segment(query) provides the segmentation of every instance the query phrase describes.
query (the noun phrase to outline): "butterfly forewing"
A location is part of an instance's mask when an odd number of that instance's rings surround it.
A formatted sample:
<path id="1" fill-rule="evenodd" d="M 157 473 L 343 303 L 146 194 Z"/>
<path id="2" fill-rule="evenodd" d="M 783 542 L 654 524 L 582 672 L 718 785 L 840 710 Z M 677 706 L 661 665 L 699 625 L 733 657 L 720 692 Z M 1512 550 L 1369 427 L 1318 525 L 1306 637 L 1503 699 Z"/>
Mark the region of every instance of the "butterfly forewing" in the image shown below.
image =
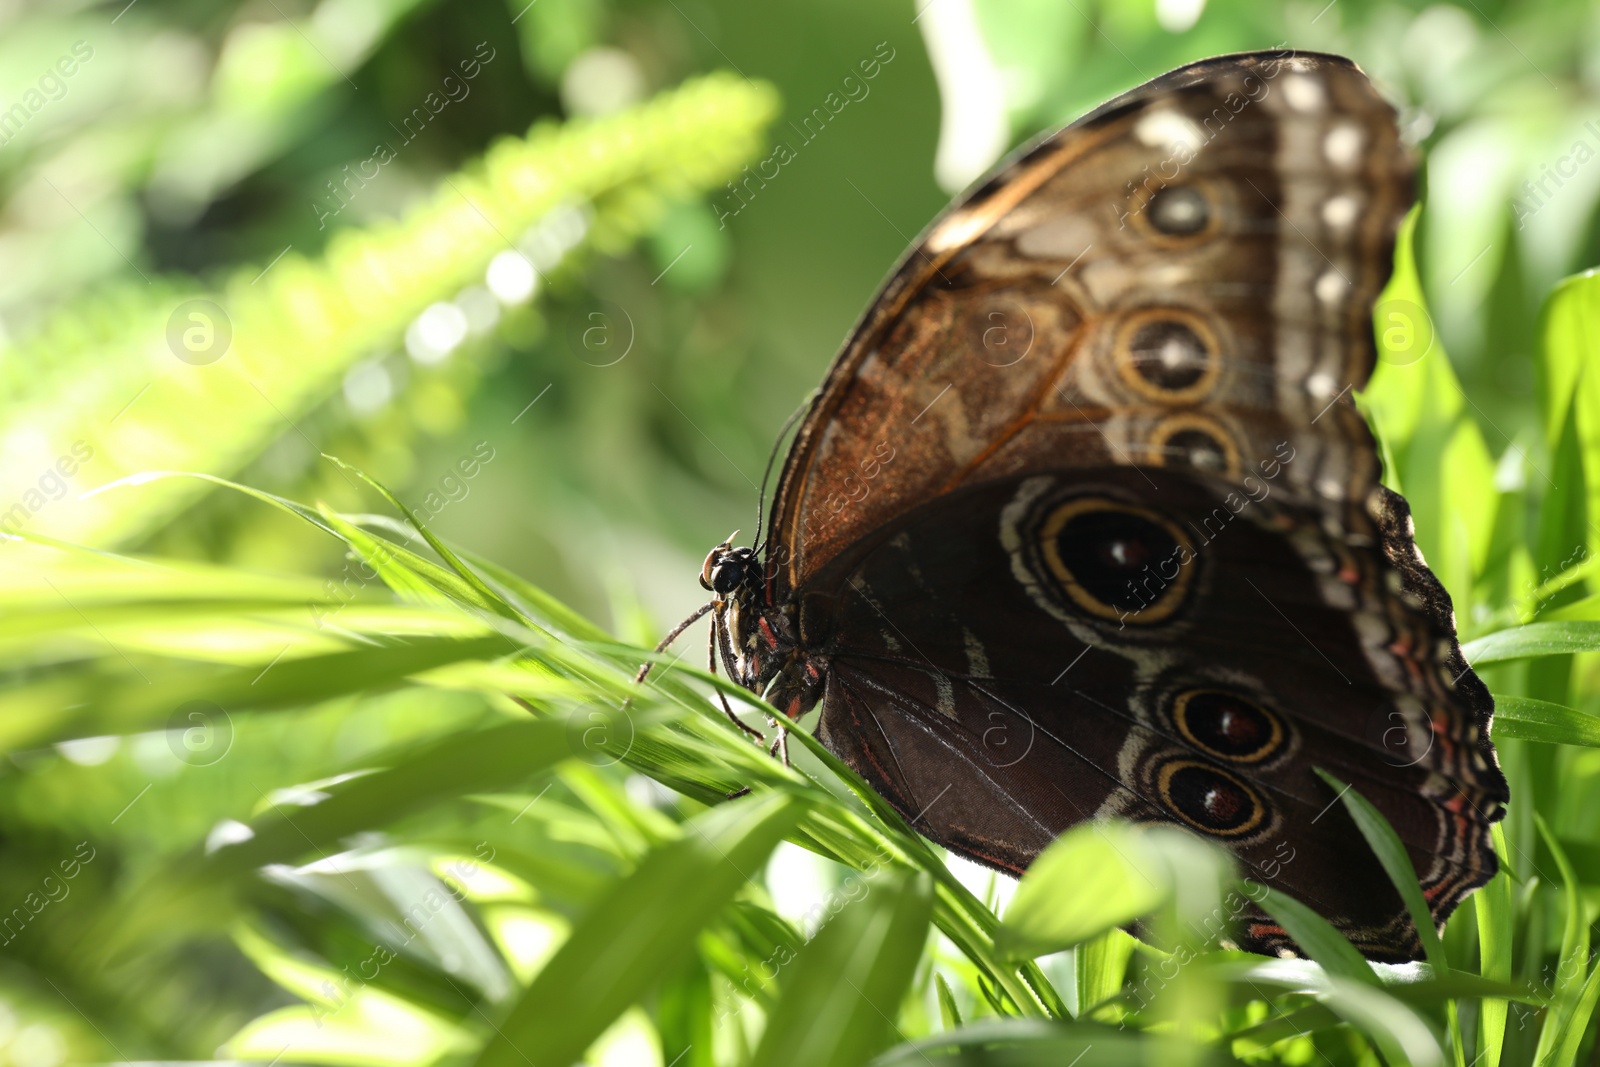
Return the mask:
<path id="1" fill-rule="evenodd" d="M 1360 500 L 1377 478 L 1377 463 L 1363 422 L 1349 407 L 1329 404 L 1363 383 L 1373 364 L 1370 305 L 1387 276 L 1395 232 L 1411 198 L 1411 163 L 1395 131 L 1392 111 L 1354 66 L 1339 58 L 1269 54 L 1214 61 L 1155 80 L 1052 136 L 935 222 L 893 275 L 835 364 L 789 455 L 776 501 L 779 555 L 774 595 L 780 597 L 844 547 L 903 511 L 955 486 L 1030 470 L 1105 464 L 1197 464 L 1248 474 L 1292 432 L 1301 460 L 1286 479 L 1297 491 L 1341 504 Z"/>

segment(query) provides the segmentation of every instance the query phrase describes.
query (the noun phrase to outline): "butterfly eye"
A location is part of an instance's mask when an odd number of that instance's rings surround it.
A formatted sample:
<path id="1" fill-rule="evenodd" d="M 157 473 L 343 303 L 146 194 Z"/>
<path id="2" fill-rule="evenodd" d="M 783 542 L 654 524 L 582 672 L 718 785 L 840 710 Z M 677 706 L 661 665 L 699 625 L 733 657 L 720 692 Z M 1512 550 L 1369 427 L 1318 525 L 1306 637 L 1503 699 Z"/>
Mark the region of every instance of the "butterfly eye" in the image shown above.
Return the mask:
<path id="1" fill-rule="evenodd" d="M 1184 185 L 1166 187 L 1155 191 L 1145 206 L 1151 225 L 1162 234 L 1179 237 L 1191 236 L 1205 230 L 1210 220 L 1211 210 L 1205 195 L 1196 187 Z"/>
<path id="2" fill-rule="evenodd" d="M 1188 760 L 1174 760 L 1162 766 L 1157 776 L 1160 800 L 1169 810 L 1190 826 L 1210 835 L 1231 838 L 1244 836 L 1258 829 L 1266 819 L 1267 810 L 1256 792 L 1233 775 L 1204 763 Z"/>
<path id="3" fill-rule="evenodd" d="M 1286 737 L 1283 725 L 1275 714 L 1255 703 L 1235 694 L 1214 690 L 1193 690 L 1177 694 L 1171 710 L 1174 726 L 1183 738 L 1210 755 L 1240 763 L 1259 763 L 1282 751 Z"/>
<path id="4" fill-rule="evenodd" d="M 742 584 L 744 579 L 745 569 L 741 561 L 737 560 L 728 560 L 715 567 L 712 571 L 710 579 L 710 584 L 713 591 L 720 595 L 725 595 L 735 590 Z"/>
<path id="5" fill-rule="evenodd" d="M 1076 607 L 1098 617 L 1133 624 L 1160 622 L 1171 615 L 1182 604 L 1192 579 L 1193 547 L 1182 531 L 1157 513 L 1101 497 L 1082 497 L 1063 502 L 1048 513 L 1039 529 L 1038 542 L 1042 561 Z"/>

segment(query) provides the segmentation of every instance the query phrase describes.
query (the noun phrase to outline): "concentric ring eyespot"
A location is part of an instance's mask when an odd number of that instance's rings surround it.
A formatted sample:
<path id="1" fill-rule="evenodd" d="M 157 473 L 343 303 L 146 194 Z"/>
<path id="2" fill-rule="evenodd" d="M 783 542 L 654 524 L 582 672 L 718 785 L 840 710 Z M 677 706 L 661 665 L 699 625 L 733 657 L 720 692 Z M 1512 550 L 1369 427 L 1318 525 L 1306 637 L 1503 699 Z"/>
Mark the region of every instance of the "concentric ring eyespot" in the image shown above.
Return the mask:
<path id="1" fill-rule="evenodd" d="M 1191 237 L 1205 230 L 1210 223 L 1212 211 L 1204 192 L 1192 185 L 1165 186 L 1152 194 L 1145 206 L 1151 224 L 1158 232 L 1175 237 Z"/>
<path id="2" fill-rule="evenodd" d="M 1259 764 L 1283 752 L 1289 739 L 1287 729 L 1279 716 L 1255 701 L 1231 691 L 1205 688 L 1180 691 L 1172 699 L 1170 714 L 1174 728 L 1184 740 L 1209 755 L 1238 764 Z"/>
<path id="3" fill-rule="evenodd" d="M 1144 237 L 1166 246 L 1186 246 L 1216 235 L 1221 229 L 1224 212 L 1216 189 L 1211 183 L 1197 180 L 1138 189 L 1129 206 L 1129 214 Z"/>
<path id="4" fill-rule="evenodd" d="M 1095 617 L 1125 624 L 1146 625 L 1167 621 L 1185 602 L 1193 583 L 1194 547 L 1188 535 L 1176 524 L 1156 511 L 1103 496 L 1080 496 L 1058 503 L 1046 512 L 1037 527 L 1036 542 L 1044 568 L 1075 607 Z"/>
<path id="5" fill-rule="evenodd" d="M 1161 766 L 1155 777 L 1160 802 L 1184 823 L 1209 836 L 1227 838 L 1243 837 L 1257 831 L 1268 819 L 1268 809 L 1257 792 L 1238 777 L 1211 764 L 1195 760 L 1173 759 Z"/>
<path id="6" fill-rule="evenodd" d="M 1180 308 L 1146 308 L 1127 316 L 1118 330 L 1114 344 L 1113 358 L 1120 378 L 1139 395 L 1164 404 L 1191 403 L 1208 394 L 1219 376 L 1221 353 L 1216 333 L 1201 316 Z"/>
<path id="7" fill-rule="evenodd" d="M 1149 439 L 1149 448 L 1155 463 L 1165 466 L 1185 463 L 1193 468 L 1210 473 L 1237 475 L 1239 471 L 1238 452 L 1231 434 L 1213 419 L 1195 414 L 1178 414 L 1165 419 L 1154 428 Z"/>

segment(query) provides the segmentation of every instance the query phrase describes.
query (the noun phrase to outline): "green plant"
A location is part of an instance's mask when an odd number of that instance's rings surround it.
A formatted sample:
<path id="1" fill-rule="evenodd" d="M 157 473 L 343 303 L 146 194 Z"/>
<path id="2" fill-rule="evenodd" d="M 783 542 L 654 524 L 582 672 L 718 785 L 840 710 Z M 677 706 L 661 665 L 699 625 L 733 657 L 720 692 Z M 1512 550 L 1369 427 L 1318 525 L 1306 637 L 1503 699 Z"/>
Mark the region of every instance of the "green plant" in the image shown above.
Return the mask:
<path id="1" fill-rule="evenodd" d="M 205 952 L 240 950 L 297 1002 L 246 1020 L 247 997 L 209 990 L 208 1013 L 237 1024 L 223 1045 L 229 1056 L 336 1063 L 566 1063 L 583 1054 L 689 1063 L 940 1062 L 1127 1062 L 1128 1057 L 1406 1063 L 1576 1063 L 1592 1041 L 1600 971 L 1589 955 L 1590 887 L 1600 883 L 1600 853 L 1580 837 L 1600 732 L 1544 666 L 1600 649 L 1600 612 L 1591 598 L 1547 606 L 1584 580 L 1587 559 L 1512 600 L 1481 590 L 1514 589 L 1540 558 L 1518 534 L 1524 490 L 1505 488 L 1481 506 L 1445 508 L 1453 484 L 1490 485 L 1486 457 L 1440 352 L 1414 364 L 1386 363 L 1364 400 L 1383 433 L 1392 475 L 1422 507 L 1418 534 L 1462 603 L 1505 605 L 1463 620 L 1468 652 L 1501 696 L 1495 734 L 1516 790 L 1501 846 L 1504 871 L 1427 946 L 1426 976 L 1371 968 L 1310 910 L 1275 891 L 1242 883 L 1189 839 L 1113 827 L 1068 833 L 1039 861 L 1000 920 L 929 845 L 802 730 L 791 737 L 802 758 L 787 769 L 732 730 L 706 696 L 717 687 L 748 712 L 770 709 L 675 654 L 651 655 L 616 640 L 512 574 L 445 544 L 376 482 L 369 489 L 405 520 L 349 515 L 235 487 L 333 537 L 360 567 L 353 590 L 193 564 L 109 556 L 38 538 L 9 546 L 0 645 L 10 676 L 3 740 L 12 753 L 107 734 L 172 747 L 180 766 L 141 791 L 137 764 L 109 763 L 39 855 L 62 851 L 82 826 L 121 822 L 115 872 L 85 864 L 82 899 L 17 932 L 14 954 L 75 1004 L 107 1005 L 152 995 L 120 980 L 168 959 L 164 996 L 203 982 Z M 1316 966 L 1218 950 L 1184 930 L 1249 892 L 1305 944 Z M 1543 372 L 1584 395 L 1581 354 L 1600 317 L 1600 280 L 1581 276 L 1557 289 L 1544 315 Z M 824 858 L 840 879 L 812 938 L 778 912 L 759 874 L 782 840 Z M 264 747 L 233 739 L 331 735 L 340 721 L 392 715 L 391 740 L 380 750 L 303 752 L 287 766 L 263 766 Z M 88 783 L 70 763 L 38 758 L 3 788 L 23 812 Z M 170 832 L 160 812 L 214 789 L 244 797 L 252 818 Z M 1344 796 L 1399 886 L 1413 876 L 1393 834 L 1354 791 Z M 1585 434 L 1566 403 L 1549 433 L 1580 502 Z M 148 1047 L 153 1035 L 71 1026 L 85 1055 Z M 1117 928 L 1139 918 L 1168 933 L 1165 950 L 1135 943 Z M 1406 248 L 1388 298 L 1419 298 Z M 660 663 L 642 692 L 630 680 L 641 657 Z M 21 898 L 33 873 L 13 867 L 5 890 Z"/>
<path id="2" fill-rule="evenodd" d="M 1486 3 L 986 0 L 973 4 L 983 61 L 932 73 L 921 45 L 950 5 L 760 5 L 597 0 L 379 0 L 133 5 L 0 5 L 0 68 L 26 81 L 58 54 L 80 58 L 65 94 L 0 144 L 0 509 L 22 502 L 80 438 L 97 457 L 74 488 L 134 479 L 1 527 L 0 615 L 0 1063 L 240 1058 L 264 1063 L 645 1065 L 1014 1063 L 1573 1064 L 1596 1059 L 1594 920 L 1600 893 L 1600 588 L 1597 584 L 1600 281 L 1579 271 L 1600 256 L 1593 174 L 1592 10 L 1578 0 Z M 772 429 L 804 393 L 885 266 L 945 199 L 930 176 L 941 98 L 993 102 L 1002 140 L 1019 141 L 1179 62 L 1284 43 L 1353 55 L 1398 104 L 1424 155 L 1425 196 L 1376 319 L 1384 358 L 1362 402 L 1382 442 L 1388 482 L 1411 499 L 1421 548 L 1452 594 L 1467 652 L 1497 696 L 1495 738 L 1515 794 L 1496 838 L 1504 871 L 1455 915 L 1423 969 L 1373 971 L 1296 901 L 1248 884 L 1191 844 L 1118 827 L 1066 835 L 1019 888 L 930 848 L 802 732 L 787 770 L 734 732 L 707 697 L 719 687 L 757 724 L 766 709 L 702 671 L 692 635 L 635 691 L 640 651 L 694 592 L 695 550 L 744 519 Z M 490 256 L 574 212 L 586 228 L 531 304 L 512 306 L 442 363 L 404 358 L 401 334 L 430 305 L 464 301 Z M 745 211 L 719 221 L 717 188 L 820 102 L 880 40 L 900 57 Z M 497 51 L 474 89 L 334 218 L 326 191 L 483 40 Z M 1312 962 L 1246 958 L 1189 938 L 1248 892 L 1295 932 Z M 599 301 L 626 304 L 642 340 L 620 369 L 575 360 L 560 320 Z M 165 335 L 176 305 L 199 295 L 226 306 L 237 347 L 214 366 L 180 362 Z M 631 59 L 639 97 L 606 118 L 581 118 L 564 83 L 595 54 Z M 504 458 L 441 518 L 424 500 L 487 424 Z M 418 505 L 417 517 L 515 568 L 429 540 L 374 486 L 319 451 L 343 456 Z M 377 366 L 392 377 L 392 402 L 373 408 L 340 400 L 346 375 Z M 1165 948 L 1137 943 L 1118 927 L 1137 918 Z M 1369 840 L 1404 881 L 1383 826 Z M 371 265 L 402 279 L 376 301 Z"/>

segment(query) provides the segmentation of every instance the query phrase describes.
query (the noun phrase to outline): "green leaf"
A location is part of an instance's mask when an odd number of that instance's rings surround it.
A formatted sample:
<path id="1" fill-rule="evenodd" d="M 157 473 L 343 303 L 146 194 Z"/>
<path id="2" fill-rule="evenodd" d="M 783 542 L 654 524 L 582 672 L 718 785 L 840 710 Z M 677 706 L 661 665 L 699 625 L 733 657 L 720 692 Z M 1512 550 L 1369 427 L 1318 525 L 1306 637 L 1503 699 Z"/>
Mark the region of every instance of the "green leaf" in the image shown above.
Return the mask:
<path id="1" fill-rule="evenodd" d="M 1540 742 L 1593 747 L 1600 747 L 1600 718 L 1556 703 L 1518 696 L 1496 696 L 1492 735 L 1496 741 L 1511 738 Z"/>
<path id="2" fill-rule="evenodd" d="M 1409 1064 L 1413 1067 L 1444 1067 L 1446 1056 L 1432 1030 L 1424 1019 L 1403 1002 L 1368 984 L 1335 977 L 1329 980 L 1330 989 L 1320 998 L 1365 1035 L 1390 1064 Z"/>
<path id="3" fill-rule="evenodd" d="M 936 991 L 940 1008 L 941 1020 L 946 1030 L 953 1030 L 959 1028 L 962 1024 L 961 1014 L 953 993 L 943 975 L 936 971 L 934 975 Z"/>
<path id="4" fill-rule="evenodd" d="M 510 621 L 521 623 L 527 621 L 516 609 L 489 587 L 477 573 L 463 563 L 442 540 L 384 485 L 357 468 L 336 457 L 323 455 L 341 469 L 349 472 L 371 487 L 403 515 L 407 523 L 417 531 L 434 551 L 441 557 L 460 580 L 466 583 L 479 603 Z"/>
<path id="5" fill-rule="evenodd" d="M 1540 1067 L 1571 1067 L 1576 1061 L 1597 1005 L 1600 1001 L 1600 964 L 1589 972 L 1565 1025 L 1558 1035 L 1558 1043 L 1550 1056 L 1540 1062 Z M 1547 1020 L 1546 1027 L 1551 1026 Z"/>
<path id="6" fill-rule="evenodd" d="M 932 911 L 933 881 L 927 873 L 909 873 L 891 868 L 866 881 L 867 895 L 843 908 L 799 952 L 780 988 L 780 997 L 751 1062 L 752 1067 L 805 1067 L 814 1063 L 849 1067 L 866 1062 L 883 1044 L 894 1025 L 926 940 Z"/>
<path id="7" fill-rule="evenodd" d="M 805 804 L 787 793 L 768 793 L 719 806 L 685 823 L 683 838 L 649 853 L 636 870 L 597 901 L 499 1025 L 474 1063 L 481 1067 L 565 1067 L 574 1062 L 623 1010 L 690 956 L 696 936 L 763 864 L 770 852 L 799 819 Z"/>
<path id="8" fill-rule="evenodd" d="M 1501 870 L 1473 897 L 1478 923 L 1481 973 L 1487 979 L 1508 983 L 1512 972 L 1514 937 L 1510 878 L 1502 824 L 1496 824 L 1490 829 Z M 1499 1067 L 1504 1041 L 1509 1004 L 1497 998 L 1486 998 L 1481 1002 L 1478 1047 L 1483 1067 Z"/>
<path id="9" fill-rule="evenodd" d="M 1580 990 L 1589 960 L 1589 921 L 1580 892 L 1578 879 L 1564 851 L 1541 815 L 1534 812 L 1535 828 L 1553 856 L 1560 874 L 1564 909 L 1564 920 L 1560 954 L 1554 987 L 1556 1002 L 1550 1009 L 1541 1032 L 1535 1059 L 1542 1064 L 1560 1062 L 1560 1058 L 1551 1059 L 1558 1041 L 1574 1024 L 1581 1032 L 1585 1025 L 1585 1020 L 1571 1018 L 1570 1013 L 1581 1008 L 1581 997 L 1573 998 L 1572 994 Z"/>
<path id="10" fill-rule="evenodd" d="M 1539 311 L 1537 355 L 1534 364 L 1537 392 L 1548 445 L 1556 460 L 1548 474 L 1556 484 L 1546 493 L 1540 517 L 1540 564 L 1547 565 L 1592 542 L 1587 517 L 1600 513 L 1600 487 L 1591 473 L 1600 469 L 1600 423 L 1595 416 L 1600 407 L 1600 376 L 1594 373 L 1593 356 L 1600 341 L 1600 273 L 1590 269 L 1559 281 Z"/>
<path id="11" fill-rule="evenodd" d="M 1389 1064 L 1442 1067 L 1446 1056 L 1426 1020 L 1407 1001 L 1410 997 L 1427 1004 L 1460 988 L 1455 982 L 1429 990 L 1423 982 L 1408 993 L 1406 985 L 1379 985 L 1372 970 L 1362 961 L 1367 977 L 1359 979 L 1354 972 L 1334 973 L 1323 959 L 1321 972 L 1299 961 L 1275 960 L 1249 967 L 1244 985 L 1250 993 L 1259 996 L 1263 985 L 1277 986 L 1291 992 L 1310 992 L 1322 1003 L 1370 1040 Z M 1305 929 L 1333 959 L 1341 953 L 1330 938 L 1343 942 L 1342 936 L 1312 911 L 1281 892 L 1270 892 L 1271 904 L 1263 904 L 1287 928 L 1290 920 Z M 1291 929 L 1297 940 L 1302 935 Z M 1348 958 L 1341 966 L 1349 968 Z"/>
<path id="12" fill-rule="evenodd" d="M 1218 1048 L 1176 1038 L 1122 1031 L 1095 1024 L 1006 1019 L 978 1021 L 958 1030 L 900 1045 L 873 1060 L 872 1067 L 921 1067 L 928 1064 L 979 1067 L 1126 1067 L 1130 1064 L 1181 1064 L 1200 1067 L 1238 1062 Z"/>
<path id="13" fill-rule="evenodd" d="M 1548 621 L 1529 624 L 1496 632 L 1468 643 L 1462 650 L 1468 662 L 1476 666 L 1500 662 L 1596 650 L 1600 648 L 1600 621 Z"/>
<path id="14" fill-rule="evenodd" d="M 1376 985 L 1378 981 L 1367 962 L 1347 938 L 1309 907 L 1281 891 L 1246 881 L 1239 890 L 1258 904 L 1276 920 L 1309 958 L 1321 965 L 1328 974 L 1345 977 L 1354 981 Z"/>
<path id="15" fill-rule="evenodd" d="M 1026 871 L 995 935 L 996 951 L 1004 958 L 1032 957 L 1072 947 L 1154 912 L 1173 898 L 1179 882 L 1190 876 L 1197 857 L 1194 838 L 1181 832 L 1169 834 L 1120 822 L 1084 822 L 1061 835 L 1047 847 Z"/>
<path id="16" fill-rule="evenodd" d="M 566 724 L 559 721 L 517 722 L 451 736 L 413 753 L 389 767 L 317 790 L 326 796 L 307 805 L 277 805 L 248 825 L 249 837 L 217 849 L 207 860 L 208 870 L 217 874 L 252 869 L 271 863 L 289 863 L 308 853 L 322 854 L 353 833 L 386 827 L 410 814 L 454 797 L 512 789 L 574 755 Z"/>
<path id="17" fill-rule="evenodd" d="M 1384 816 L 1356 790 L 1320 768 L 1315 768 L 1317 774 L 1336 791 L 1405 904 L 1417 930 L 1426 959 L 1442 974 L 1448 972 L 1449 964 L 1433 918 L 1423 894 L 1414 867 L 1402 841 Z"/>
<path id="18" fill-rule="evenodd" d="M 613 252 L 660 222 L 665 197 L 681 198 L 717 188 L 762 153 L 763 129 L 778 113 L 779 101 L 771 86 L 719 72 L 684 83 L 624 112 L 554 126 L 542 123 L 522 138 L 505 138 L 407 208 L 402 216 L 344 229 L 321 252 L 286 251 L 280 262 L 232 267 L 213 290 L 197 279 L 158 277 L 115 316 L 112 336 L 97 337 L 84 325 L 108 318 L 94 313 L 103 299 L 99 293 L 61 308 L 58 321 L 21 344 L 0 343 L 5 363 L 38 367 L 24 389 L 10 388 L 0 399 L 7 425 L 51 425 L 64 442 L 82 438 L 94 444 L 93 478 L 103 481 L 156 468 L 189 467 L 224 475 L 236 471 L 337 390 L 344 373 L 379 347 L 391 346 L 421 311 L 484 276 L 485 266 L 515 236 L 562 204 L 594 203 L 601 212 L 587 239 Z M 130 498 L 95 497 L 44 513 L 42 521 L 57 536 L 100 544 L 134 539 L 197 498 L 200 486 L 172 481 Z M 168 318 L 176 304 L 204 296 L 221 312 L 232 339 L 212 373 L 152 373 L 151 353 L 166 351 Z M 16 502 L 40 474 L 29 465 L 0 466 L 0 499 Z M 260 133 L 240 131 L 234 140 L 255 144 Z"/>
<path id="19" fill-rule="evenodd" d="M 1097 1006 L 1117 995 L 1122 989 L 1135 944 L 1134 939 L 1122 929 L 1113 929 L 1080 945 L 1074 951 L 1074 966 L 1077 1001 L 1077 1016 L 1083 1017 Z"/>

